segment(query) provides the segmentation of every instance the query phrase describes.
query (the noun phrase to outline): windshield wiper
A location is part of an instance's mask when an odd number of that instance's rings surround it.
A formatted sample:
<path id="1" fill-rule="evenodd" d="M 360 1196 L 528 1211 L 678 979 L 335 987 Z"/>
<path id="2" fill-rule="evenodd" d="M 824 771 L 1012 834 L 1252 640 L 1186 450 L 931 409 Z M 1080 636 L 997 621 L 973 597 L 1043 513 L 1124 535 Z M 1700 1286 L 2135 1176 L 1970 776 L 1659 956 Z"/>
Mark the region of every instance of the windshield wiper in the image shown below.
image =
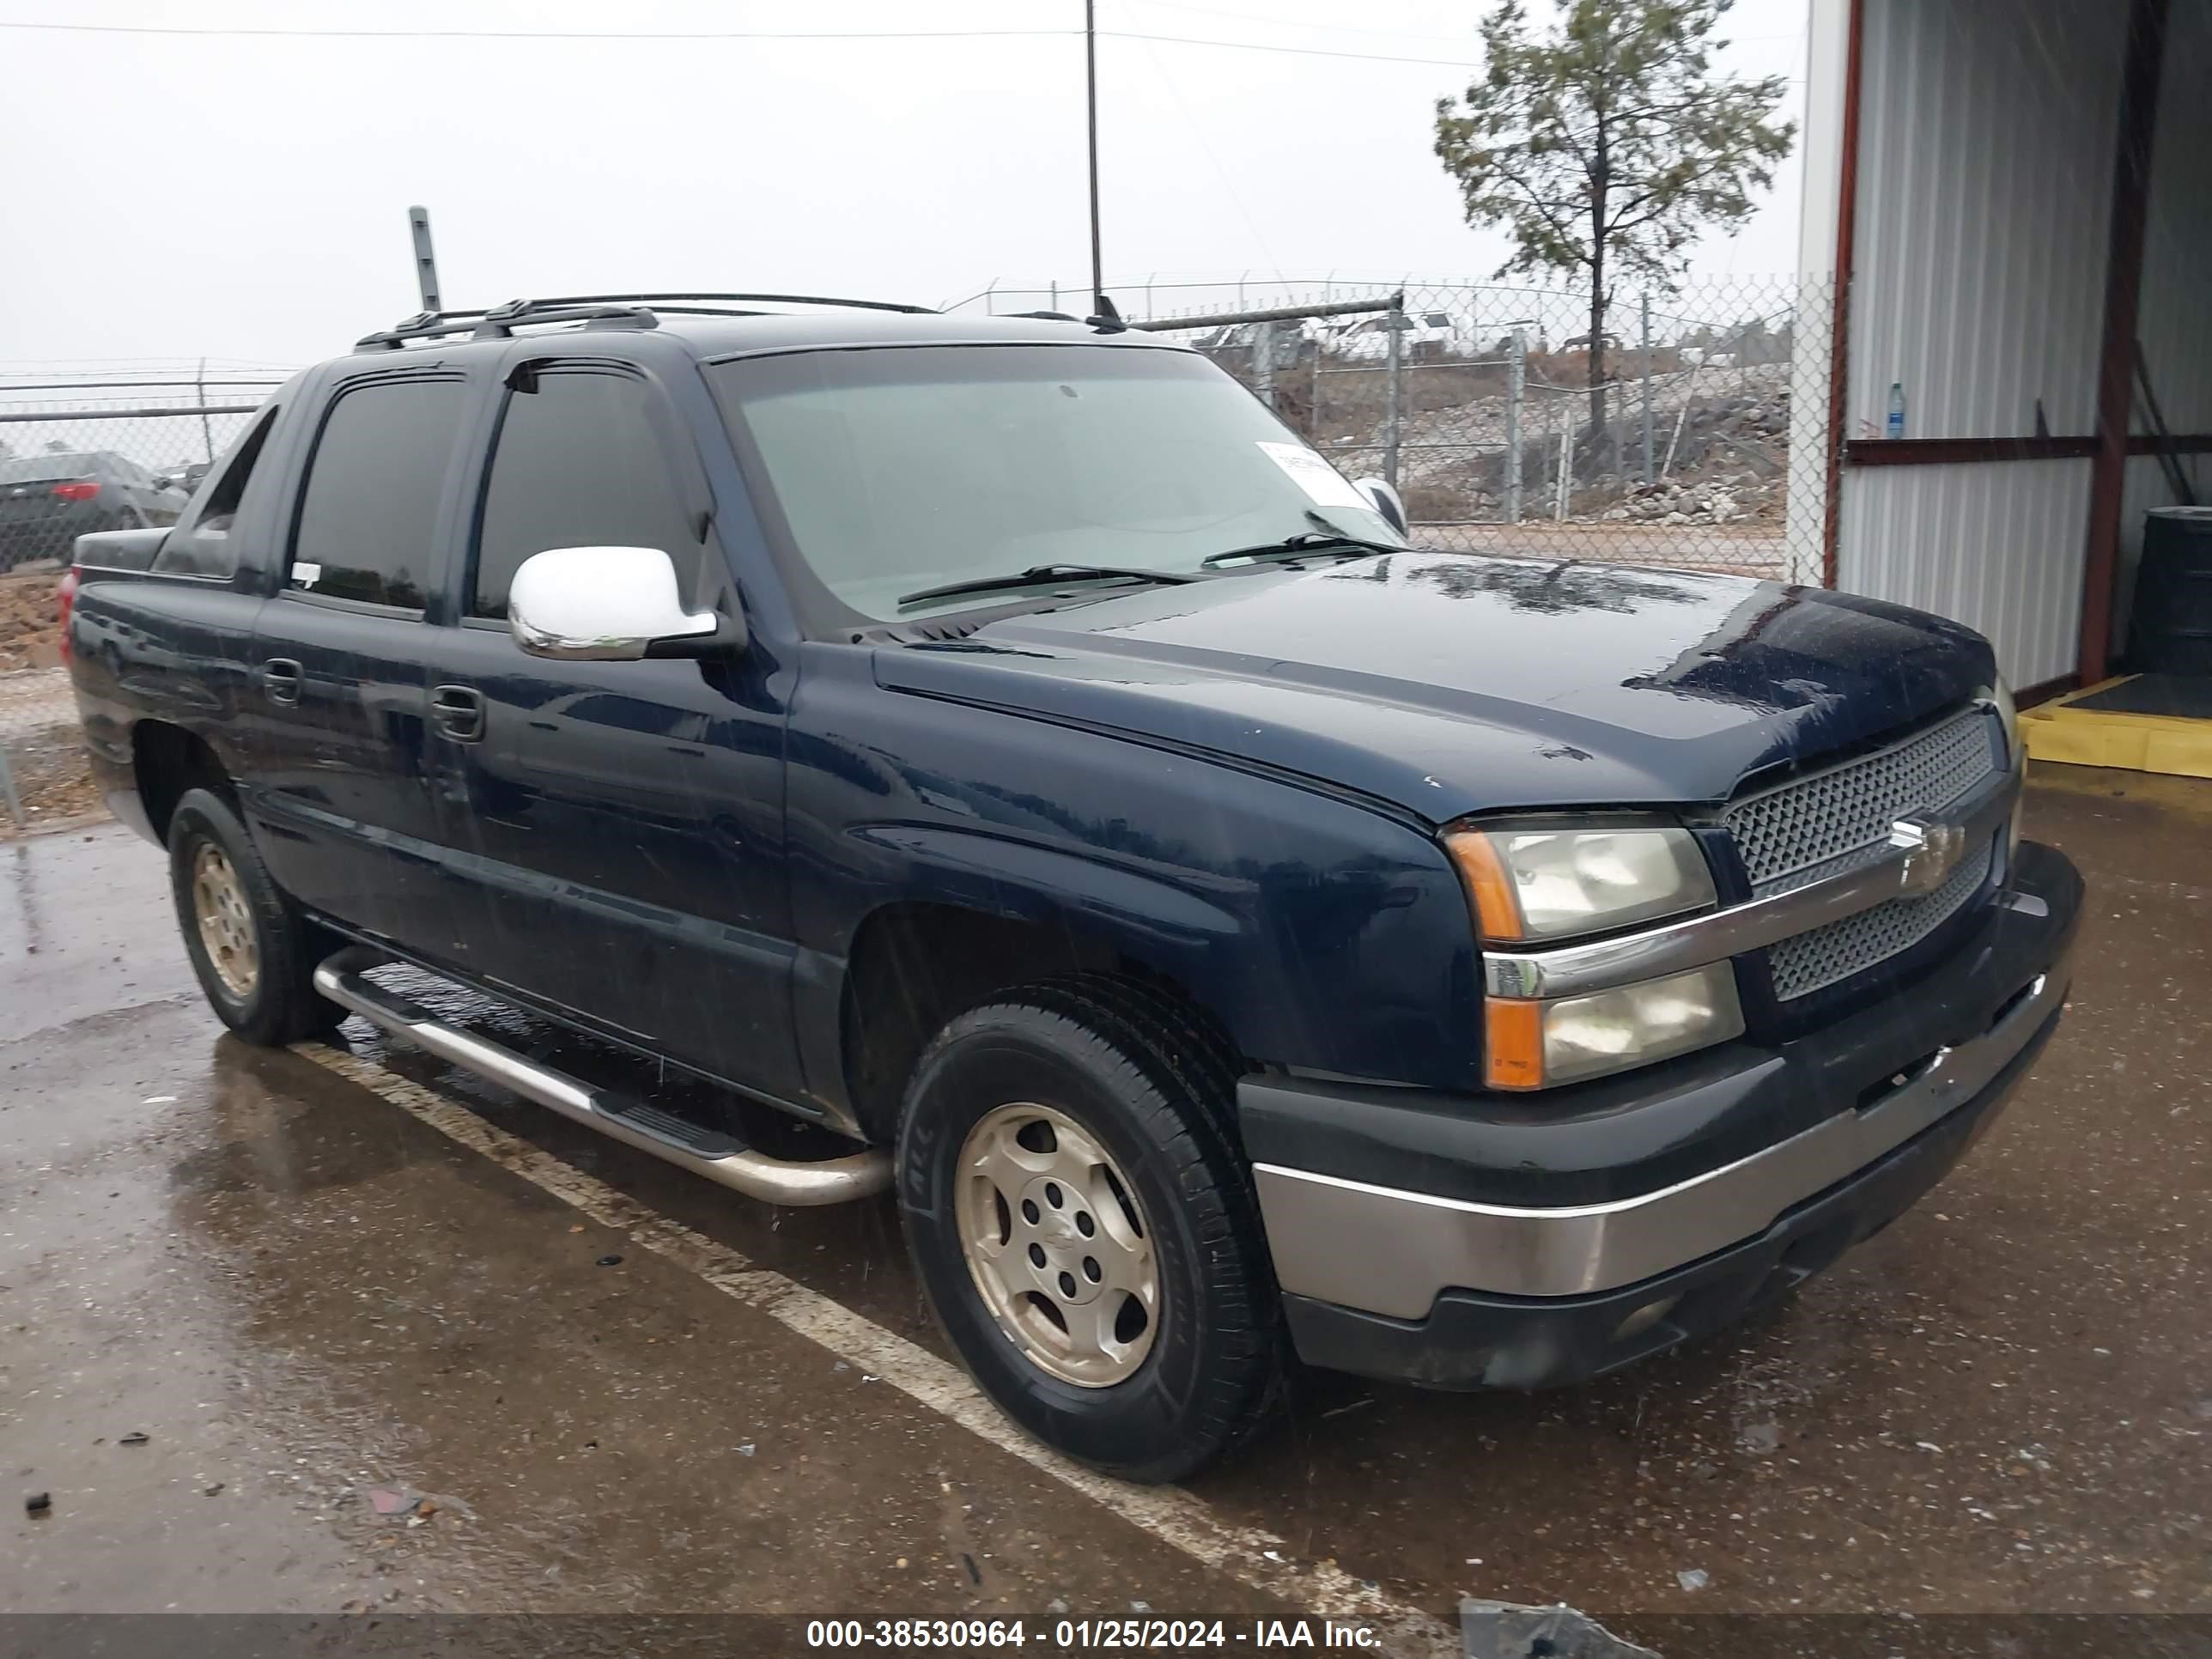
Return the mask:
<path id="1" fill-rule="evenodd" d="M 1391 553 L 1407 550 L 1395 545 L 1334 534 L 1305 532 L 1283 540 L 1208 555 L 1200 564 L 1210 568 L 1232 561 L 1273 559 L 1288 560 L 1323 553 Z"/>
<path id="2" fill-rule="evenodd" d="M 1031 567 L 1021 571 L 999 575 L 970 579 L 920 590 L 901 596 L 897 602 L 902 607 L 932 600 L 1003 589 L 1047 585 L 1072 580 L 1115 579 L 1156 584 L 1181 584 L 1200 580 L 1193 574 L 1133 568 L 1073 563 L 1054 563 Z"/>
<path id="3" fill-rule="evenodd" d="M 1346 534 L 1319 512 L 1309 509 L 1306 517 L 1320 528 L 1292 535 L 1281 540 L 1230 550 L 1207 556 L 1200 562 L 1203 568 L 1215 567 L 1232 561 L 1272 559 L 1293 560 L 1303 556 L 1332 551 L 1392 553 L 1409 550 L 1402 545 L 1368 539 Z"/>

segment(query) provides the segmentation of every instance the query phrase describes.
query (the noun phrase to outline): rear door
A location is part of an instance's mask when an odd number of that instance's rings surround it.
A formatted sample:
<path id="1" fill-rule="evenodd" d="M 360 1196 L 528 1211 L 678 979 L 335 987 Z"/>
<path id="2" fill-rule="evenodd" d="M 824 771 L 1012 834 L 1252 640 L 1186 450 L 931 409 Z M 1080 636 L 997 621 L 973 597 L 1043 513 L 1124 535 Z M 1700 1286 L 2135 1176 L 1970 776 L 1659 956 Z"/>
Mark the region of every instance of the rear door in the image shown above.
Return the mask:
<path id="1" fill-rule="evenodd" d="M 532 554 L 570 544 L 647 546 L 670 555 L 685 600 L 702 609 L 729 592 L 732 577 L 707 522 L 708 496 L 689 431 L 659 386 L 634 362 L 537 356 L 519 346 L 501 398 L 475 528 L 457 589 L 459 626 L 441 629 L 432 712 L 445 830 L 457 879 L 464 884 L 466 959 L 478 978 L 522 991 L 588 1024 L 741 1085 L 787 1099 L 801 1089 L 789 1014 L 793 952 L 783 858 L 782 762 L 785 676 L 763 650 L 732 660 L 552 661 L 523 653 L 506 623 L 508 584 Z M 477 711 L 472 725 L 448 719 L 447 707 Z"/>
<path id="2" fill-rule="evenodd" d="M 454 939 L 449 889 L 441 872 L 427 769 L 428 597 L 434 591 L 468 386 L 459 374 L 405 371 L 357 378 L 342 385 L 313 435 L 282 549 L 276 594 L 259 611 L 250 669 L 258 682 L 257 745 L 258 842 L 278 884 L 314 910 L 434 957 L 449 956 Z"/>

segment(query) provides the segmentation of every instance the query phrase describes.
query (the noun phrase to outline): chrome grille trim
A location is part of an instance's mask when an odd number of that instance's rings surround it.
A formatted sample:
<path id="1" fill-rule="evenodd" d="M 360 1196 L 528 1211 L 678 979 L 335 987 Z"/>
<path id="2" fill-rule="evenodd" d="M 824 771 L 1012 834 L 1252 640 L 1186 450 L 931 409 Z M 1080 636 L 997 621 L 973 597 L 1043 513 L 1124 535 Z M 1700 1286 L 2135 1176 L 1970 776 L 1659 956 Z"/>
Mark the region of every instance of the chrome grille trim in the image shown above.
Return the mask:
<path id="1" fill-rule="evenodd" d="M 1769 950 L 1769 962 L 1776 996 L 1785 1002 L 1843 981 L 1917 945 L 1958 912 L 1988 879 L 1994 860 L 1994 841 L 1984 841 L 1934 892 L 1924 896 L 1900 897 L 1778 943 Z"/>
<path id="2" fill-rule="evenodd" d="M 1864 859 L 1886 844 L 1893 823 L 1910 815 L 1938 811 L 1963 799 L 2004 765 L 1998 721 L 1988 706 L 1979 703 L 1912 738 L 1808 776 L 1796 778 L 1729 805 L 1722 816 L 1757 896 L 1817 878 Z"/>
<path id="3" fill-rule="evenodd" d="M 1989 705 L 1978 703 L 1911 738 L 1735 802 L 1722 814 L 1757 896 L 1763 898 L 1826 879 L 1881 857 L 1899 819 L 1944 815 L 2002 775 L 2006 761 L 2001 724 Z M 1846 981 L 1916 945 L 1959 912 L 1987 884 L 1995 857 L 1995 840 L 1984 834 L 1940 888 L 1926 896 L 1902 896 L 1775 943 L 1767 954 L 1776 997 L 1785 1003 Z"/>

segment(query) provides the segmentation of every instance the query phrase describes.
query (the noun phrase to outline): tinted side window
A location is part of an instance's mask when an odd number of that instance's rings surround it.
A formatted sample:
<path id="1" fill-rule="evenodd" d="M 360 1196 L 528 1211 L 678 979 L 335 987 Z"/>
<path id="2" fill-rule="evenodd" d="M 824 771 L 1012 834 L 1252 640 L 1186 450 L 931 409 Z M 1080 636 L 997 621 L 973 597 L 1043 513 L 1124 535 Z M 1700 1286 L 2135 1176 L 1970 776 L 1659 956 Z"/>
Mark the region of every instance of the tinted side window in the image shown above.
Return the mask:
<path id="1" fill-rule="evenodd" d="M 289 586 L 298 591 L 420 610 L 430 570 L 439 498 L 453 452 L 465 393 L 461 381 L 373 382 L 342 395 L 325 419 L 310 464 L 292 550 Z"/>
<path id="2" fill-rule="evenodd" d="M 485 492 L 470 607 L 471 616 L 504 618 L 514 573 L 528 556 L 552 548 L 586 544 L 659 548 L 674 562 L 682 593 L 696 595 L 702 551 L 678 489 L 678 477 L 647 414 L 656 395 L 647 383 L 629 375 L 601 371 L 548 369 L 536 378 L 535 389 L 510 392 L 501 421 Z"/>
<path id="3" fill-rule="evenodd" d="M 278 413 L 275 405 L 265 409 L 225 458 L 187 511 L 185 519 L 164 543 L 154 567 L 157 571 L 216 576 L 234 574 L 239 563 L 238 547 L 230 532 L 246 486 Z"/>

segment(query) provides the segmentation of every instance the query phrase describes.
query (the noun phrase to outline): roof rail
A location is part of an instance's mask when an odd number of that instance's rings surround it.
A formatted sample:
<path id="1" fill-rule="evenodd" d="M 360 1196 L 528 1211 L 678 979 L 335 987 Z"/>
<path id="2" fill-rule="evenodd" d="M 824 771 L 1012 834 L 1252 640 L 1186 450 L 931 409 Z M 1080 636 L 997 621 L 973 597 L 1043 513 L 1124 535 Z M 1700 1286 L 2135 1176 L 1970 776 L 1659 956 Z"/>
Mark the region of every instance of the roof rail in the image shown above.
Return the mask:
<path id="1" fill-rule="evenodd" d="M 654 327 L 656 310 L 671 314 L 745 316 L 763 313 L 737 306 L 779 305 L 835 306 L 908 314 L 935 314 L 933 307 L 904 303 L 799 295 L 737 293 L 659 293 L 557 296 L 537 300 L 518 299 L 493 307 L 420 313 L 403 319 L 392 328 L 367 334 L 356 343 L 356 349 L 399 349 L 406 341 L 467 333 L 480 338 L 507 337 L 515 324 L 584 321 L 587 326 Z M 738 302 L 735 306 L 668 303 L 690 301 Z"/>
<path id="2" fill-rule="evenodd" d="M 682 293 L 619 294 L 563 296 L 539 302 L 549 305 L 570 305 L 596 303 L 623 303 L 656 305 L 662 301 L 706 301 L 756 304 L 793 304 L 831 306 L 912 314 L 933 314 L 936 308 L 915 304 L 817 295 L 757 293 L 689 292 Z"/>

